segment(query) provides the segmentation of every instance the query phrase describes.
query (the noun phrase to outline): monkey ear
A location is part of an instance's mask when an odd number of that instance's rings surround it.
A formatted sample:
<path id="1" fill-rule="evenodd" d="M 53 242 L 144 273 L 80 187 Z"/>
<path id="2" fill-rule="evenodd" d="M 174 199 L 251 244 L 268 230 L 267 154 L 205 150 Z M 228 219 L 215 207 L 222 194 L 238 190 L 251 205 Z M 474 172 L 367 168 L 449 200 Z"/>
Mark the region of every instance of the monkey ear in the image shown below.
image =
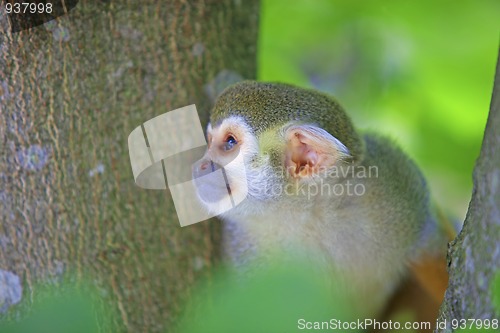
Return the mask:
<path id="1" fill-rule="evenodd" d="M 304 177 L 308 177 L 318 173 L 322 170 L 332 167 L 335 163 L 350 155 L 346 146 L 336 138 L 322 128 L 312 125 L 304 124 L 306 125 L 293 125 L 285 127 L 285 137 L 287 143 L 285 157 L 285 166 L 291 176 L 300 178 Z"/>

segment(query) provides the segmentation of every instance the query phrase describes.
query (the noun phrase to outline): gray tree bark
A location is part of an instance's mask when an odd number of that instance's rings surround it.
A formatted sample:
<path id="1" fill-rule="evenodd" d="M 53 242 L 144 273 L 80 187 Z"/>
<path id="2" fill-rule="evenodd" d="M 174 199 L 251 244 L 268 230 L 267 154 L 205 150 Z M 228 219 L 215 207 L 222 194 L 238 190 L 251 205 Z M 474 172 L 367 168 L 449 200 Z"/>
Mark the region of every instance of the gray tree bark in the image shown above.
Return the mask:
<path id="1" fill-rule="evenodd" d="M 127 134 L 145 121 L 173 109 L 195 103 L 205 123 L 214 97 L 225 85 L 241 79 L 254 79 L 256 74 L 256 45 L 258 22 L 258 1 L 210 0 L 137 1 L 133 0 L 87 1 L 81 1 L 69 14 L 38 27 L 15 34 L 5 31 L 0 37 L 0 312 L 15 311 L 14 304 L 20 301 L 29 303 L 40 283 L 58 283 L 66 273 L 74 273 L 78 279 L 89 278 L 101 287 L 103 296 L 111 301 L 119 315 L 119 330 L 133 332 L 162 332 L 173 324 L 191 287 L 197 279 L 208 274 L 218 255 L 218 228 L 216 222 L 205 222 L 184 228 L 179 226 L 169 192 L 142 190 L 134 184 L 127 148 Z"/>
<path id="2" fill-rule="evenodd" d="M 480 154 L 474 172 L 474 185 L 472 197 L 463 227 L 459 235 L 450 245 L 448 255 L 449 285 L 440 311 L 439 322 L 447 322 L 447 328 L 437 329 L 436 332 L 451 332 L 451 321 L 465 319 L 500 319 L 500 313 L 496 313 L 492 301 L 491 287 L 495 274 L 500 273 L 500 126 L 500 56 L 497 65 L 490 110 Z"/>

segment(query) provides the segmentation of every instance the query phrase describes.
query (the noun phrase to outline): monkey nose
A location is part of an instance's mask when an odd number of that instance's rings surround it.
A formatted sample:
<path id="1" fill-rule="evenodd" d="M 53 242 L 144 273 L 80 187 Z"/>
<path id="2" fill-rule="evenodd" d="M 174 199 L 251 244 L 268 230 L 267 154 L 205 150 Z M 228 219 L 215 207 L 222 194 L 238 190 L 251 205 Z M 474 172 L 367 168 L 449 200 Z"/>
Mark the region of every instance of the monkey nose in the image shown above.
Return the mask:
<path id="1" fill-rule="evenodd" d="M 202 163 L 199 168 L 204 171 L 205 170 L 213 164 L 213 162 L 210 162 L 206 161 Z"/>
<path id="2" fill-rule="evenodd" d="M 193 174 L 194 178 L 200 177 L 208 174 L 215 171 L 218 168 L 214 162 L 210 160 L 204 159 L 202 159 L 193 164 L 192 169 Z"/>

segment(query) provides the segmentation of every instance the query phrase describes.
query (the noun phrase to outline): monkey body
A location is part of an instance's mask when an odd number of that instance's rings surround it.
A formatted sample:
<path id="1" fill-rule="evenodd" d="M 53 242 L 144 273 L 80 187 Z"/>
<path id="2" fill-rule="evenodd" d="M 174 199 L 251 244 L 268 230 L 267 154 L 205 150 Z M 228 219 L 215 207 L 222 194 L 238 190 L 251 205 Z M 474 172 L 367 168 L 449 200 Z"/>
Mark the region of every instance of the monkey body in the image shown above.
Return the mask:
<path id="1" fill-rule="evenodd" d="M 335 180 L 335 184 L 329 184 L 332 194 L 318 193 L 315 186 L 303 186 L 303 193 L 292 195 L 287 200 L 269 204 L 262 210 L 257 209 L 249 217 L 247 204 L 258 206 L 258 202 L 247 202 L 222 215 L 224 232 L 224 252 L 236 266 L 249 265 L 251 261 L 273 256 L 280 252 L 292 256 L 299 255 L 309 262 L 313 260 L 325 268 L 332 268 L 339 272 L 351 289 L 355 290 L 360 299 L 354 301 L 361 304 L 366 315 L 373 315 L 377 313 L 405 275 L 410 261 L 418 259 L 418 255 L 425 249 L 426 240 L 435 224 L 427 206 L 427 194 L 424 190 L 423 179 L 413 163 L 387 139 L 367 134 L 365 141 L 371 152 L 357 165 L 367 168 L 374 165 L 378 167 L 378 177 L 358 179 L 350 176 Z M 333 186 L 340 184 L 346 193 L 348 184 L 352 188 L 361 183 L 366 191 L 362 195 L 334 194 Z"/>
<path id="2" fill-rule="evenodd" d="M 248 195 L 245 201 L 220 215 L 224 226 L 224 253 L 235 265 L 243 268 L 270 260 L 275 256 L 289 256 L 313 262 L 323 269 L 336 271 L 335 277 L 343 281 L 336 281 L 352 290 L 352 300 L 362 318 L 377 315 L 407 273 L 410 262 L 417 261 L 424 251 L 438 251 L 438 234 L 435 220 L 429 206 L 429 194 L 423 177 L 416 165 L 391 141 L 374 133 L 359 135 L 338 103 L 321 93 L 286 85 L 245 82 L 228 88 L 219 98 L 212 113 L 209 129 L 209 141 L 225 141 L 229 132 L 231 138 L 238 137 L 239 153 L 244 155 Z M 220 163 L 221 159 L 210 146 L 206 158 Z M 232 191 L 238 191 L 238 184 L 233 184 Z M 229 167 L 227 173 L 239 173 Z"/>

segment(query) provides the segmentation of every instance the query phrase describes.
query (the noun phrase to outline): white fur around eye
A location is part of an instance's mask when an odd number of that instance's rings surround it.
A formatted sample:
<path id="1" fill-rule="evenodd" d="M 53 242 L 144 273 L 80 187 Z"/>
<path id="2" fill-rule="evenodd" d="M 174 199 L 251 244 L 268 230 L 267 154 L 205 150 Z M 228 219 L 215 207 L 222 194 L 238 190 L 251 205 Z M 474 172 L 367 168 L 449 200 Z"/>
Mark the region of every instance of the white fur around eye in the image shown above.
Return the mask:
<path id="1" fill-rule="evenodd" d="M 248 125 L 243 117 L 236 116 L 232 116 L 223 120 L 220 125 L 214 128 L 210 127 L 207 131 L 210 129 L 214 142 L 224 143 L 223 142 L 229 132 L 234 136 L 237 141 L 239 145 L 240 153 L 243 153 L 245 157 L 248 157 L 257 153 L 258 153 L 258 143 L 252 128 Z"/>
<path id="2" fill-rule="evenodd" d="M 223 120 L 220 125 L 210 129 L 213 136 L 213 142 L 222 143 L 228 133 L 233 134 L 238 142 L 239 154 L 243 154 L 243 158 L 245 167 L 245 174 L 240 170 L 234 169 L 228 166 L 226 171 L 232 175 L 235 188 L 238 191 L 238 177 L 242 178 L 246 176 L 246 184 L 248 184 L 248 197 L 255 200 L 268 200 L 272 198 L 274 192 L 280 193 L 277 191 L 272 191 L 273 187 L 277 187 L 280 182 L 277 177 L 269 162 L 269 157 L 259 155 L 259 144 L 253 130 L 242 117 L 236 116 L 232 116 Z M 215 161 L 218 157 L 215 148 L 211 156 Z"/>

